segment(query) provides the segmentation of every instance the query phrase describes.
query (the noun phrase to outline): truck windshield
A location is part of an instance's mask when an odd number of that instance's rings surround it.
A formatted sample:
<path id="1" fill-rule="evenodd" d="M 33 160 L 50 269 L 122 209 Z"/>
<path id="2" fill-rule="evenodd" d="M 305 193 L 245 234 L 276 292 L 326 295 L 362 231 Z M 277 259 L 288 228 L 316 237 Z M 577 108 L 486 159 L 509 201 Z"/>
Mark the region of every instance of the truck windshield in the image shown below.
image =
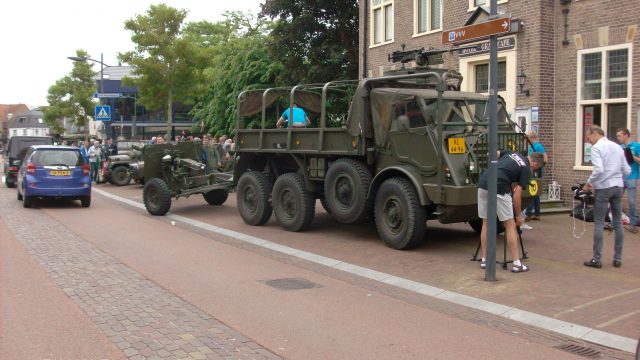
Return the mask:
<path id="1" fill-rule="evenodd" d="M 479 126 L 485 126 L 489 121 L 488 102 L 479 100 L 454 100 L 450 102 L 450 111 L 445 123 L 450 123 L 452 126 L 447 126 L 447 130 L 457 130 L 462 131 L 466 128 L 468 131 L 472 130 L 473 125 L 482 124 Z M 503 126 L 509 124 L 509 118 L 502 102 L 498 100 L 498 117 L 497 122 L 499 126 Z"/>

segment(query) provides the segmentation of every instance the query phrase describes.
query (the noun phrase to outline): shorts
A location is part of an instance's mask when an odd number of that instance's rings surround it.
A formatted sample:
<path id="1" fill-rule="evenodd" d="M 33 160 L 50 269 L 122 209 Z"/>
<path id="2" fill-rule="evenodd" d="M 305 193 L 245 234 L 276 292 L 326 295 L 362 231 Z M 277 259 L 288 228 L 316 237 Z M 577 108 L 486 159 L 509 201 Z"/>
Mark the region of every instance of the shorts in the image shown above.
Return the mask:
<path id="1" fill-rule="evenodd" d="M 499 221 L 505 221 L 514 218 L 513 209 L 513 203 L 512 198 L 510 194 L 506 194 L 502 195 L 498 194 L 497 197 L 497 206 L 496 210 Z M 487 211 L 488 195 L 488 191 L 480 188 L 478 188 L 478 216 L 483 219 L 487 219 Z"/>

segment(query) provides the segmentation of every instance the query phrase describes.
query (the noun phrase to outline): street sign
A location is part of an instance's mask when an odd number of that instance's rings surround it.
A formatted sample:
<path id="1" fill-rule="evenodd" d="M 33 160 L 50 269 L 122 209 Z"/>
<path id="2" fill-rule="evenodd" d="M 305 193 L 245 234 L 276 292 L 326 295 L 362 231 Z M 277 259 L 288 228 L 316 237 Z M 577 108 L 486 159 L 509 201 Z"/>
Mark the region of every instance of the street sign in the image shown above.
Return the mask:
<path id="1" fill-rule="evenodd" d="M 509 33 L 511 29 L 511 19 L 506 17 L 504 18 L 500 18 L 472 25 L 466 26 L 448 31 L 444 31 L 442 34 L 442 44 L 450 44 L 466 42 L 491 37 L 489 36 Z"/>
<path id="2" fill-rule="evenodd" d="M 122 96 L 120 93 L 94 93 L 94 98 L 118 98 Z"/>
<path id="3" fill-rule="evenodd" d="M 111 119 L 111 110 L 109 105 L 97 105 L 95 108 L 95 120 L 98 121 L 110 121 Z"/>

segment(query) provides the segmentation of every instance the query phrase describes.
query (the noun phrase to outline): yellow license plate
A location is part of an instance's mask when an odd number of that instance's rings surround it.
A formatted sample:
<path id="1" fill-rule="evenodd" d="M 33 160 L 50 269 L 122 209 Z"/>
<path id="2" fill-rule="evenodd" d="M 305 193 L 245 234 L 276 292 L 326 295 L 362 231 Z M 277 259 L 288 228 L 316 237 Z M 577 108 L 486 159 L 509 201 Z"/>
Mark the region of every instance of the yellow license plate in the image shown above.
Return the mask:
<path id="1" fill-rule="evenodd" d="M 70 170 L 52 170 L 51 172 L 50 170 L 50 175 L 53 176 L 70 176 L 71 172 Z"/>
<path id="2" fill-rule="evenodd" d="M 465 138 L 455 138 L 451 137 L 453 138 L 448 138 L 448 152 L 451 154 L 465 154 L 466 152 Z"/>

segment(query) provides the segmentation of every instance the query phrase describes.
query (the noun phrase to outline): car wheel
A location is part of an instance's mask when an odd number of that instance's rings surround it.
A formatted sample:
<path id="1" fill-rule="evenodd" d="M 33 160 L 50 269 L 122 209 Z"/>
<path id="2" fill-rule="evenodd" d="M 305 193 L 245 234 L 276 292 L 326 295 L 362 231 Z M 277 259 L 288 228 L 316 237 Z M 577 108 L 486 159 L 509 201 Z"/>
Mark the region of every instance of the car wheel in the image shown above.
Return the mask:
<path id="1" fill-rule="evenodd" d="M 17 195 L 17 199 L 18 201 L 22 201 L 23 200 L 23 196 L 19 189 L 16 191 Z"/>
<path id="2" fill-rule="evenodd" d="M 415 246 L 423 239 L 426 229 L 426 211 L 419 202 L 416 191 L 412 184 L 406 179 L 396 177 L 384 181 L 378 190 L 376 195 L 375 206 L 375 220 L 378 233 L 387 246 L 399 250 L 409 249 Z"/>
<path id="3" fill-rule="evenodd" d="M 157 178 L 153 178 L 146 183 L 143 190 L 143 198 L 145 206 L 148 212 L 153 215 L 160 216 L 165 215 L 169 210 L 171 206 L 171 192 L 169 186 L 161 179 Z"/>
<path id="4" fill-rule="evenodd" d="M 203 194 L 204 199 L 206 200 L 208 204 L 213 205 L 221 205 L 227 200 L 228 196 L 228 191 L 225 189 L 216 189 Z"/>
<path id="5" fill-rule="evenodd" d="M 286 173 L 278 177 L 273 187 L 272 196 L 273 209 L 276 217 L 281 226 L 286 230 L 295 232 L 305 230 L 311 223 L 315 213 L 315 199 L 310 192 L 306 189 L 303 178 L 300 174 L 294 173 Z"/>
<path id="6" fill-rule="evenodd" d="M 327 172 L 324 184 L 324 197 L 330 214 L 339 221 L 343 223 L 354 223 L 362 220 L 369 214 L 371 207 L 371 202 L 367 198 L 369 189 L 372 179 L 371 174 L 365 165 L 358 161 L 347 158 L 343 158 L 337 160 L 332 163 Z"/>
<path id="7" fill-rule="evenodd" d="M 80 199 L 81 203 L 81 206 L 85 208 L 90 207 L 91 201 L 91 196 L 85 196 Z"/>
<path id="8" fill-rule="evenodd" d="M 125 186 L 129 184 L 131 180 L 131 178 L 127 168 L 123 166 L 118 166 L 112 170 L 109 179 L 112 184 L 118 186 Z"/>
<path id="9" fill-rule="evenodd" d="M 23 207 L 26 208 L 31 208 L 32 206 L 32 201 L 33 201 L 31 196 L 29 196 L 23 195 Z"/>
<path id="10" fill-rule="evenodd" d="M 271 217 L 273 209 L 269 200 L 272 188 L 271 184 L 267 178 L 262 172 L 252 171 L 247 171 L 240 176 L 237 186 L 237 207 L 240 214 L 246 224 L 257 226 L 265 224 Z"/>

